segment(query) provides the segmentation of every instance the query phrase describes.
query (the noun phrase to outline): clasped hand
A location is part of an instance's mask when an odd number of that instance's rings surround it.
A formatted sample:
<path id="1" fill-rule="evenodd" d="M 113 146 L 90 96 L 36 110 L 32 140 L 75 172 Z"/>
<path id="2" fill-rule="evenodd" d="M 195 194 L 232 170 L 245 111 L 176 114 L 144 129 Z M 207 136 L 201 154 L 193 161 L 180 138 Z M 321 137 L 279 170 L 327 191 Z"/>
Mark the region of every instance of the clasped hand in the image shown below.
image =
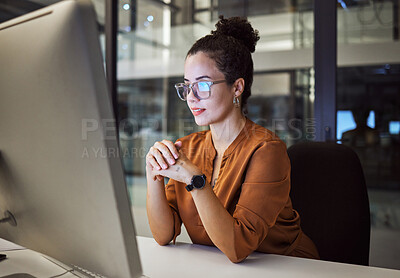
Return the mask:
<path id="1" fill-rule="evenodd" d="M 195 175 L 201 174 L 200 169 L 190 161 L 187 157 L 181 150 L 182 142 L 178 141 L 174 144 L 174 143 L 168 140 L 163 140 L 163 141 L 155 143 L 150 149 L 146 157 L 146 170 L 152 179 L 154 180 L 158 179 L 160 181 L 165 177 L 187 184 L 191 182 L 191 178 Z"/>

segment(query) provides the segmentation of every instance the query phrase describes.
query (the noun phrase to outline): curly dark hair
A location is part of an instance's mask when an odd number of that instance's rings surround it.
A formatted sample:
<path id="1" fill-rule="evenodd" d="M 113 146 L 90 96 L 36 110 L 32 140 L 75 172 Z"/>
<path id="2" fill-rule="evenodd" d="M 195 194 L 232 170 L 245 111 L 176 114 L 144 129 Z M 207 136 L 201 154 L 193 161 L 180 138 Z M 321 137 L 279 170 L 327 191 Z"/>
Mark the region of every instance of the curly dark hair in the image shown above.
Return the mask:
<path id="1" fill-rule="evenodd" d="M 242 96 L 241 109 L 246 114 L 246 103 L 251 94 L 251 87 L 253 80 L 253 73 L 254 69 L 251 55 L 255 50 L 256 43 L 260 38 L 257 30 L 253 28 L 246 18 L 238 17 L 225 18 L 221 15 L 219 20 L 216 24 L 216 30 L 196 41 L 188 52 L 186 57 L 196 54 L 198 52 L 202 52 L 215 61 L 218 69 L 223 73 L 228 84 L 231 85 L 239 78 L 243 78 L 245 82 L 245 87 Z"/>

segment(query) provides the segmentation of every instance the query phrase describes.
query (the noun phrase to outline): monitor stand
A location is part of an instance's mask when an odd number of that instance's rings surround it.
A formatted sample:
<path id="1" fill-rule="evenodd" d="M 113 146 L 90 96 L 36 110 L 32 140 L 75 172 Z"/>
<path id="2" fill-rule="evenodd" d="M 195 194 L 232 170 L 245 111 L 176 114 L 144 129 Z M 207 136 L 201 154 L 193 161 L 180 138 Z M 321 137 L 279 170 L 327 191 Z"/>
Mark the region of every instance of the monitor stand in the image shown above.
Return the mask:
<path id="1" fill-rule="evenodd" d="M 11 176 L 10 173 L 7 173 L 8 168 L 5 166 L 7 166 L 2 155 L 1 150 L 0 152 L 0 179 L 2 175 L 3 176 L 5 181 L 9 181 L 11 180 Z M 11 212 L 7 210 L 7 211 L 4 212 L 4 217 L 2 218 L 0 218 L 0 224 L 7 223 L 8 223 L 13 226 L 17 226 L 17 223 L 15 218 Z M 0 180 L 1 182 L 1 178 Z"/>
<path id="2" fill-rule="evenodd" d="M 0 224 L 8 223 L 13 226 L 17 226 L 17 222 L 16 222 L 15 218 L 11 212 L 7 210 L 4 214 L 4 218 L 0 219 Z M 1 276 L 0 278 L 2 278 Z"/>

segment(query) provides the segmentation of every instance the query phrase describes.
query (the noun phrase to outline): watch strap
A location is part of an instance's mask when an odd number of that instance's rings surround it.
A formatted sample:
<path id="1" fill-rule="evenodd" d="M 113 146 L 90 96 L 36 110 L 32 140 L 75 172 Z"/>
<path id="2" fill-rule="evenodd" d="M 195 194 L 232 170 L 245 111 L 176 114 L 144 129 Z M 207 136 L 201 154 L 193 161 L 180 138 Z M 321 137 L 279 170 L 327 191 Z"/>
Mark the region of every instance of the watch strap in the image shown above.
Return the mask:
<path id="1" fill-rule="evenodd" d="M 186 190 L 190 192 L 191 191 L 192 191 L 194 187 L 193 184 L 189 184 L 185 186 Z"/>

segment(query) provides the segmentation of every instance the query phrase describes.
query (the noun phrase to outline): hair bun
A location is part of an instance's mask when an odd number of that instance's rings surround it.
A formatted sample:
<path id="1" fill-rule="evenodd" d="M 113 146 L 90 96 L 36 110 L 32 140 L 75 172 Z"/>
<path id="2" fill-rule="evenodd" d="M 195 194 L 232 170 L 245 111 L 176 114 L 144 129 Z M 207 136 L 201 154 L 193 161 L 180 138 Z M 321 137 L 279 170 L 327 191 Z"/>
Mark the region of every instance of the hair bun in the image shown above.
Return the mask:
<path id="1" fill-rule="evenodd" d="M 212 35 L 222 35 L 229 36 L 233 37 L 238 40 L 246 46 L 252 54 L 255 50 L 255 47 L 258 40 L 260 39 L 258 30 L 253 29 L 253 28 L 246 18 L 239 17 L 235 17 L 225 18 L 221 15 L 219 20 L 215 25 L 217 29 L 211 32 Z"/>

